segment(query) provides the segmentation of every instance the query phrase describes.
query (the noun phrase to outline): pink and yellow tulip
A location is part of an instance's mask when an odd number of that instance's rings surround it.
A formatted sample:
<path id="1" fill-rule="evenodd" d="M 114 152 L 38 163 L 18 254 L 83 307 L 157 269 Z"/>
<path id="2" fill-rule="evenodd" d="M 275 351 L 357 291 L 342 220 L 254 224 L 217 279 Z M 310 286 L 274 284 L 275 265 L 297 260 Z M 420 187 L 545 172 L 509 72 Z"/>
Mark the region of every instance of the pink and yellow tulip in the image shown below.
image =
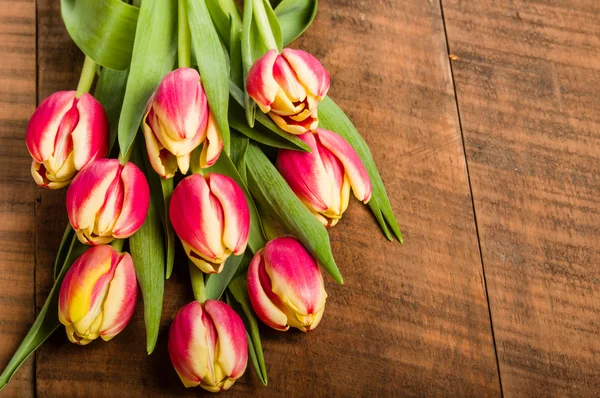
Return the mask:
<path id="1" fill-rule="evenodd" d="M 180 309 L 171 325 L 169 333 L 168 348 L 172 364 L 185 387 L 195 387 L 199 385 L 206 390 L 216 392 L 229 389 L 244 372 L 247 366 L 248 352 L 248 346 L 244 324 L 236 312 L 223 302 L 214 300 L 207 300 L 203 305 L 198 302 L 192 302 Z"/>
<path id="2" fill-rule="evenodd" d="M 184 174 L 189 170 L 191 158 L 191 152 L 203 143 L 200 159 L 200 167 L 205 168 L 211 166 L 218 158 L 223 146 L 222 139 L 211 111 L 198 73 L 195 69 L 182 67 L 173 71 L 164 77 L 148 103 L 142 124 L 150 163 L 156 172 L 164 178 L 172 178 L 178 169 Z"/>
<path id="3" fill-rule="evenodd" d="M 282 237 L 269 241 L 265 247 L 257 252 L 249 265 L 247 283 L 248 294 L 253 308 L 258 317 L 267 325 L 277 330 L 286 331 L 291 326 L 304 332 L 315 329 L 320 322 L 324 312 L 327 295 L 324 286 L 323 278 L 316 261 L 296 239 L 289 237 Z"/>
<path id="4" fill-rule="evenodd" d="M 225 261 L 231 254 L 238 255 L 244 252 L 247 244 L 250 225 L 249 209 L 243 191 L 234 180 L 224 175 L 211 173 L 206 176 L 197 174 L 191 175 L 180 182 L 173 193 L 170 205 L 170 219 L 176 233 L 181 240 L 186 253 L 192 262 L 201 270 L 206 273 L 221 273 Z"/>
<path id="5" fill-rule="evenodd" d="M 81 242 L 85 244 L 94 245 L 106 244 L 113 240 L 126 238 L 134 234 L 144 223 L 147 213 L 150 199 L 148 183 L 144 175 L 133 163 L 129 162 L 124 166 L 116 159 L 100 159 L 88 165 L 76 176 L 68 190 L 66 199 L 67 213 L 71 224 Z"/>
<path id="6" fill-rule="evenodd" d="M 263 112 L 269 115 L 274 122 L 282 129 L 293 134 L 302 134 L 317 128 L 318 124 L 318 104 L 325 96 L 329 88 L 330 80 L 328 72 L 315 57 L 304 51 L 285 48 L 280 55 L 276 50 L 271 50 L 255 62 L 248 74 L 246 82 L 247 93 L 258 105 Z"/>
<path id="7" fill-rule="evenodd" d="M 31 170 L 32 175 L 36 183 L 41 186 L 52 189 L 59 189 L 69 184 L 77 172 L 94 160 L 105 157 L 108 151 L 108 121 L 102 105 L 93 97 L 85 92 L 79 99 L 75 95 L 75 91 L 61 91 L 51 95 L 40 104 L 32 116 L 27 129 L 26 142 L 27 147 L 33 159 Z"/>
<path id="8" fill-rule="evenodd" d="M 59 320 L 65 326 L 67 335 L 70 341 L 76 344 L 83 345 L 89 344 L 93 340 L 100 337 L 105 341 L 109 341 L 123 330 L 129 322 L 134 312 L 137 296 L 137 286 L 136 277 L 131 256 L 127 253 L 119 253 L 110 246 L 104 245 L 90 248 L 74 262 L 66 274 L 61 286 L 59 297 Z"/>
<path id="9" fill-rule="evenodd" d="M 352 189 L 356 198 L 365 203 L 369 201 L 372 193 L 372 189 L 368 174 L 362 162 L 355 151 L 342 137 L 335 133 L 324 129 L 317 129 L 314 134 L 310 133 L 299 136 L 311 149 L 312 153 L 280 149 L 276 164 L 278 169 L 291 188 L 299 198 L 318 219 L 326 226 L 332 226 L 337 223 L 348 206 L 350 189 Z"/>

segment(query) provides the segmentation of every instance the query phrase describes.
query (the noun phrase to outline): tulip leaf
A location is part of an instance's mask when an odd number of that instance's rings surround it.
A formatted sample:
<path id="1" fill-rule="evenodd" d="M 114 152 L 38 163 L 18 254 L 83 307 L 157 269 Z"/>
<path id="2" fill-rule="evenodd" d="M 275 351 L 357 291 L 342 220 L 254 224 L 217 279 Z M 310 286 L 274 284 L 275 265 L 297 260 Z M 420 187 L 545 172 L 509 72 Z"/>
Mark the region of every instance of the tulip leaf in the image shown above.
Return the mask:
<path id="1" fill-rule="evenodd" d="M 123 103 L 128 74 L 128 70 L 116 71 L 111 69 L 103 68 L 97 83 L 95 91 L 95 97 L 103 106 L 108 118 L 110 135 L 109 144 L 109 154 L 114 144 L 116 142 L 119 122 L 119 118 Z"/>
<path id="2" fill-rule="evenodd" d="M 302 150 L 310 153 L 310 147 L 296 136 L 281 129 L 265 114 L 261 112 L 257 112 L 255 116 L 259 123 L 282 138 L 290 142 L 290 143 L 296 147 L 290 149 Z M 244 107 L 244 94 L 241 89 L 232 82 L 230 82 L 230 95 L 240 106 Z M 259 133 L 255 133 L 254 137 L 264 136 L 264 134 Z M 232 104 L 233 110 L 230 112 L 234 112 L 238 107 Z M 256 141 L 269 145 L 269 144 L 258 139 Z M 240 132 L 246 135 L 247 130 Z M 254 138 L 249 136 L 249 138 L 255 139 Z M 274 144 L 269 146 L 275 146 Z"/>
<path id="3" fill-rule="evenodd" d="M 241 25 L 236 22 L 232 18 L 230 29 L 229 51 L 230 59 L 230 77 L 233 82 L 237 85 L 243 85 L 244 79 L 244 70 L 242 60 L 241 46 L 240 27 Z"/>
<path id="4" fill-rule="evenodd" d="M 230 35 L 231 31 L 230 26 L 236 25 L 238 28 L 242 26 L 242 21 L 238 10 L 234 0 L 206 0 L 207 7 L 212 20 L 216 28 L 224 43 L 229 45 L 230 41 Z"/>
<path id="5" fill-rule="evenodd" d="M 68 252 L 61 264 L 60 269 L 50 293 L 32 326 L 19 347 L 0 376 L 0 391 L 6 386 L 14 374 L 25 361 L 60 325 L 58 317 L 58 302 L 60 287 L 66 273 L 74 261 L 86 251 L 89 247 L 80 243 L 77 237 L 74 234 L 69 241 Z M 61 251 L 59 251 L 59 258 L 61 255 Z"/>
<path id="6" fill-rule="evenodd" d="M 250 358 L 256 373 L 264 386 L 268 385 L 268 380 L 267 371 L 265 363 L 257 320 L 248 297 L 246 285 L 246 277 L 244 272 L 235 276 L 229 286 L 229 292 L 227 295 L 228 304 L 240 315 L 245 325 L 247 331 L 248 345 Z"/>
<path id="7" fill-rule="evenodd" d="M 254 16 L 258 30 L 263 38 L 266 47 L 274 48 L 268 45 L 268 44 L 272 36 L 273 43 L 270 45 L 275 45 L 278 52 L 281 52 L 283 47 L 282 33 L 278 18 L 274 12 L 269 1 L 267 0 L 253 0 L 255 1 L 253 10 Z M 262 17 L 266 17 L 264 21 Z"/>
<path id="8" fill-rule="evenodd" d="M 205 285 L 205 291 L 206 299 L 219 300 L 236 273 L 241 264 L 248 264 L 252 257 L 248 250 L 239 255 L 232 255 L 227 259 L 222 271 L 218 274 L 211 274 L 206 276 Z"/>
<path id="9" fill-rule="evenodd" d="M 241 50 L 243 70 L 243 84 L 244 90 L 241 105 L 245 108 L 247 121 L 249 126 L 253 127 L 256 114 L 256 103 L 250 98 L 245 89 L 246 85 L 246 78 L 255 60 L 267 51 L 263 44 L 255 39 L 259 36 L 258 29 L 254 21 L 253 14 L 253 0 L 244 1 L 243 22 L 241 36 Z"/>
<path id="10" fill-rule="evenodd" d="M 366 143 L 347 116 L 335 103 L 331 98 L 325 97 L 319 105 L 319 126 L 326 129 L 333 131 L 344 137 L 349 144 L 354 148 L 366 167 L 370 178 L 373 189 L 373 195 L 368 205 L 374 214 L 385 234 L 388 224 L 400 243 L 404 242 L 403 241 L 402 233 L 396 220 L 382 180 L 369 149 Z M 389 240 L 392 240 L 391 236 L 387 236 Z"/>
<path id="11" fill-rule="evenodd" d="M 67 257 L 71 250 L 71 246 L 75 232 L 72 227 L 70 223 L 68 223 L 62 238 L 55 261 L 54 268 L 54 280 L 57 280 L 58 276 Z"/>
<path id="12" fill-rule="evenodd" d="M 332 254 L 328 234 L 326 229 L 297 197 L 273 165 L 256 144 L 251 144 L 247 154 L 248 172 L 248 179 L 250 191 L 263 208 L 277 216 L 287 230 L 293 234 L 316 258 L 323 268 L 339 283 L 344 282 Z"/>
<path id="13" fill-rule="evenodd" d="M 255 252 L 261 249 L 266 243 L 265 237 L 262 228 L 261 222 L 252 197 L 250 194 L 246 184 L 240 176 L 237 170 L 231 160 L 226 154 L 222 153 L 214 165 L 207 169 L 207 172 L 217 173 L 226 175 L 236 181 L 236 182 L 244 192 L 250 213 L 250 230 L 248 240 L 248 245 L 252 252 Z"/>
<path id="14" fill-rule="evenodd" d="M 175 62 L 177 49 L 177 2 L 170 0 L 143 1 L 140 10 L 139 21 L 135 34 L 136 39 L 134 44 L 129 75 L 123 102 L 118 129 L 118 138 L 120 150 L 123 155 L 128 153 L 139 129 L 147 102 L 163 77 L 172 69 Z"/>
<path id="15" fill-rule="evenodd" d="M 142 293 L 144 305 L 144 314 L 147 342 L 146 347 L 149 355 L 154 351 L 158 337 L 163 301 L 165 273 L 165 242 L 158 209 L 162 206 L 161 195 L 151 195 L 146 220 L 139 230 L 129 238 L 129 246 L 138 282 Z M 139 150 L 140 145 L 133 152 L 132 161 L 147 175 L 154 171 L 146 169 L 142 157 L 145 151 Z"/>
<path id="16" fill-rule="evenodd" d="M 139 13 L 139 9 L 120 0 L 61 0 L 61 13 L 66 28 L 71 38 L 82 51 L 100 65 L 115 70 L 123 70 L 128 68 L 130 64 Z"/>
<path id="17" fill-rule="evenodd" d="M 205 1 L 187 0 L 188 16 L 192 39 L 193 48 L 195 52 L 202 83 L 212 112 L 218 125 L 223 141 L 225 152 L 230 153 L 230 137 L 227 113 L 229 98 L 229 80 L 228 59 L 212 21 Z"/>
<path id="18" fill-rule="evenodd" d="M 282 0 L 277 6 L 274 11 L 279 21 L 282 33 L 284 46 L 286 46 L 301 35 L 310 25 L 314 19 L 317 12 L 318 0 Z"/>
<path id="19" fill-rule="evenodd" d="M 169 279 L 173 271 L 175 252 L 175 234 L 169 215 L 169 207 L 174 188 L 174 184 L 173 179 L 166 179 L 160 178 L 162 190 L 164 210 L 163 227 L 164 225 L 165 242 L 167 250 L 166 263 L 166 279 Z"/>
<path id="20" fill-rule="evenodd" d="M 231 160 L 244 183 L 247 187 L 247 176 L 246 155 L 249 145 L 249 138 L 243 135 L 238 134 L 233 132 L 231 141 L 232 145 L 231 152 Z"/>

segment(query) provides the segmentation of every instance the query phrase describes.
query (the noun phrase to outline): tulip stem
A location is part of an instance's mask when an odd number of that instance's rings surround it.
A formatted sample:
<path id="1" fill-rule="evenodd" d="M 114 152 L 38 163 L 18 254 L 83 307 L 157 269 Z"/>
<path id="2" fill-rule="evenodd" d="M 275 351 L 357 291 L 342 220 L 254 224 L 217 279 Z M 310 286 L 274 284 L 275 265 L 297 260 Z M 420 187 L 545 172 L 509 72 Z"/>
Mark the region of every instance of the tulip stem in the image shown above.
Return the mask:
<path id="1" fill-rule="evenodd" d="M 121 252 L 123 249 L 124 244 L 125 240 L 123 239 L 116 239 L 111 242 L 111 246 L 118 252 Z"/>
<path id="2" fill-rule="evenodd" d="M 178 3 L 178 67 L 191 67 L 191 35 L 187 13 L 186 0 L 179 0 Z"/>
<path id="3" fill-rule="evenodd" d="M 76 96 L 77 98 L 81 97 L 85 92 L 86 94 L 90 90 L 96 75 L 96 62 L 90 57 L 86 55 L 84 63 L 82 69 L 79 82 L 77 87 Z"/>
<path id="4" fill-rule="evenodd" d="M 280 49 L 275 39 L 268 17 L 265 7 L 264 0 L 253 0 L 253 12 L 257 25 L 260 35 L 267 50 L 276 49 L 279 53 Z"/>
<path id="5" fill-rule="evenodd" d="M 195 264 L 190 261 L 188 261 L 189 268 L 192 287 L 193 292 L 195 300 L 203 304 L 206 300 L 206 297 L 204 279 L 204 275 L 201 270 L 197 268 Z"/>

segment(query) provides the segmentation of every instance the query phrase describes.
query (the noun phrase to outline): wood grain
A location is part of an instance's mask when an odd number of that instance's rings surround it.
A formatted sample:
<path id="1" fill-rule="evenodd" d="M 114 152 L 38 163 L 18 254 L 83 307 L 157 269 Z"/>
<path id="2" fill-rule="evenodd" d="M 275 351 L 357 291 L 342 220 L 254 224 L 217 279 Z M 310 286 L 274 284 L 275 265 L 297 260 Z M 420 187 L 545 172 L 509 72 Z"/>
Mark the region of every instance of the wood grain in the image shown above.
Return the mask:
<path id="1" fill-rule="evenodd" d="M 329 297 L 326 314 L 318 330 L 307 334 L 262 329 L 270 386 L 262 387 L 250 368 L 228 395 L 237 396 L 499 396 L 499 383 L 463 151 L 439 3 L 413 0 L 404 2 L 380 1 L 337 0 L 321 2 L 316 22 L 296 46 L 301 46 L 320 58 L 332 74 L 331 96 L 348 112 L 371 146 L 406 236 L 406 245 L 386 241 L 366 208 L 353 201 L 339 226 L 331 230 L 332 248 L 346 280 L 344 287 L 327 280 Z M 144 330 L 140 303 L 132 323 L 110 343 L 95 342 L 85 347 L 72 346 L 59 331 L 39 352 L 36 371 L 38 396 L 158 396 L 199 394 L 201 390 L 184 390 L 170 364 L 166 349 L 166 330 L 178 307 L 192 299 L 184 261 L 178 261 L 173 279 L 167 282 L 161 334 L 155 354 L 145 355 Z M 61 25 L 58 1 L 38 0 L 39 99 L 54 91 L 75 87 L 82 58 Z M 38 235 L 50 237 L 38 246 L 37 279 L 39 306 L 52 284 L 50 266 L 66 221 L 62 192 L 42 195 L 37 218 Z"/>
<path id="2" fill-rule="evenodd" d="M 25 136 L 28 120 L 36 105 L 36 63 L 35 1 L 6 1 L 0 2 L 0 200 L 0 368 L 4 369 L 35 317 L 34 294 L 34 273 L 36 236 L 35 231 L 35 217 L 36 187 L 30 173 L 31 159 L 25 145 Z M 29 359 L 3 392 L 4 396 L 34 396 L 33 366 L 34 361 Z"/>
<path id="3" fill-rule="evenodd" d="M 600 389 L 600 254 L 598 241 L 600 221 L 600 101 L 600 3 L 596 1 L 515 1 L 507 2 L 442 0 L 451 53 L 456 56 L 453 69 L 472 185 L 504 392 L 506 396 L 598 396 Z"/>

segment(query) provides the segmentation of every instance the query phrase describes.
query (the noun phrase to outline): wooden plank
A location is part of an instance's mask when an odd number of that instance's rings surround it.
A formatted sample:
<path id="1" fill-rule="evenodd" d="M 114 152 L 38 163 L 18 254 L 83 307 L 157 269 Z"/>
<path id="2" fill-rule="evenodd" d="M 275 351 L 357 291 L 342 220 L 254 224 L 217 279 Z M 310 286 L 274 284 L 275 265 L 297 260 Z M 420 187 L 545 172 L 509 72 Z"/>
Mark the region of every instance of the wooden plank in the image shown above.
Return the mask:
<path id="1" fill-rule="evenodd" d="M 499 359 L 502 384 L 505 396 L 597 396 L 600 389 L 600 247 L 598 238 L 600 221 L 600 101 L 600 3 L 596 1 L 518 1 L 512 2 L 443 0 L 443 7 L 451 52 L 459 58 L 452 62 L 472 184 Z"/>
<path id="2" fill-rule="evenodd" d="M 354 201 L 339 226 L 331 230 L 333 250 L 347 282 L 341 287 L 327 279 L 328 306 L 324 320 L 316 331 L 306 334 L 291 332 L 284 334 L 262 328 L 269 375 L 269 387 L 262 387 L 250 368 L 233 389 L 232 396 L 372 396 L 422 395 L 499 396 L 499 384 L 468 185 L 440 10 L 437 2 L 407 1 L 400 4 L 387 0 L 374 4 L 353 0 L 322 1 L 315 24 L 298 44 L 321 58 L 332 74 L 331 96 L 349 113 L 373 149 L 374 156 L 380 166 L 395 209 L 405 230 L 406 245 L 386 242 L 368 211 Z M 92 396 L 99 395 L 126 396 L 194 394 L 199 391 L 184 390 L 170 364 L 166 349 L 166 330 L 177 309 L 192 298 L 183 261 L 177 262 L 174 279 L 167 282 L 163 326 L 155 354 L 146 357 L 140 304 L 131 326 L 109 343 L 96 342 L 84 348 L 69 344 L 60 332 L 40 351 L 37 368 L 38 396 Z M 82 60 L 60 24 L 58 3 L 48 0 L 38 0 L 39 27 L 40 93 L 75 86 L 78 67 L 71 67 Z M 38 287 L 46 292 L 51 282 L 49 271 L 38 262 Z M 47 209 L 64 217 L 63 204 L 49 204 Z M 62 224 L 51 228 L 62 233 Z"/>
<path id="3" fill-rule="evenodd" d="M 36 100 L 35 55 L 35 2 L 2 0 L 0 4 L 0 78 L 0 168 L 2 172 L 0 183 L 0 369 L 5 367 L 33 322 L 35 316 L 34 295 L 34 252 L 36 240 L 34 207 L 37 190 L 30 173 L 31 160 L 24 142 L 28 120 L 35 107 Z M 2 393 L 6 396 L 34 396 L 33 370 L 34 360 L 29 359 Z"/>

